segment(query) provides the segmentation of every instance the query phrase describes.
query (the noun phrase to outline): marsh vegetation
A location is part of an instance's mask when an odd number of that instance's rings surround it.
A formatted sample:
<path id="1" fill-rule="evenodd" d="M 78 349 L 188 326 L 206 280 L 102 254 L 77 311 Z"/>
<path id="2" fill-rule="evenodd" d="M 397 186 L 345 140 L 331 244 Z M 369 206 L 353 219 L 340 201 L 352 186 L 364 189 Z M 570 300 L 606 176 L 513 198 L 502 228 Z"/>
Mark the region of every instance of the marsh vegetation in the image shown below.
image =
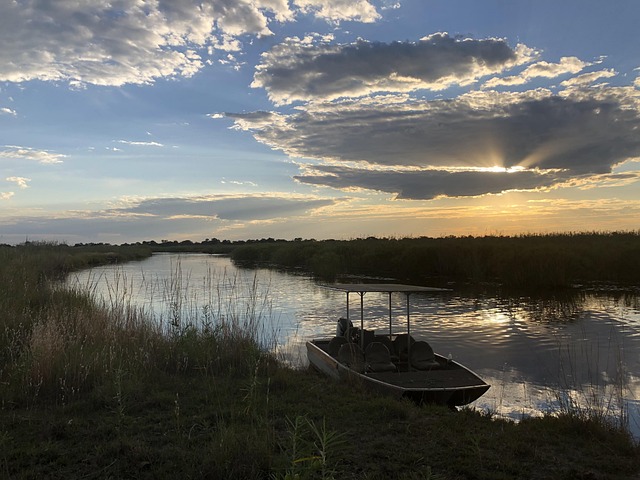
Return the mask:
<path id="1" fill-rule="evenodd" d="M 617 233 L 592 233 L 529 235 L 514 237 L 493 236 L 471 237 L 358 239 L 346 241 L 332 240 L 318 241 L 314 240 L 255 242 L 237 246 L 230 254 L 235 262 L 246 265 L 271 265 L 276 267 L 302 269 L 327 280 L 346 275 L 384 277 L 420 284 L 433 280 L 463 282 L 475 284 L 492 283 L 508 288 L 530 289 L 552 289 L 569 287 L 577 283 L 598 282 L 638 283 L 640 267 L 640 232 L 621 232 Z"/>
<path id="2" fill-rule="evenodd" d="M 466 410 L 459 412 L 373 396 L 356 385 L 337 384 L 313 373 L 285 367 L 260 335 L 266 310 L 255 307 L 260 298 L 244 296 L 234 308 L 212 309 L 197 328 L 178 313 L 161 325 L 125 300 L 101 303 L 84 291 L 64 289 L 54 281 L 70 269 L 102 260 L 90 260 L 90 252 L 64 246 L 34 244 L 0 248 L 0 377 L 2 396 L 0 415 L 0 475 L 9 478 L 407 478 L 630 478 L 640 470 L 640 448 L 625 429 L 598 416 L 571 408 L 515 423 L 493 418 L 491 413 Z M 146 254 L 114 246 L 112 251 L 124 259 Z"/>

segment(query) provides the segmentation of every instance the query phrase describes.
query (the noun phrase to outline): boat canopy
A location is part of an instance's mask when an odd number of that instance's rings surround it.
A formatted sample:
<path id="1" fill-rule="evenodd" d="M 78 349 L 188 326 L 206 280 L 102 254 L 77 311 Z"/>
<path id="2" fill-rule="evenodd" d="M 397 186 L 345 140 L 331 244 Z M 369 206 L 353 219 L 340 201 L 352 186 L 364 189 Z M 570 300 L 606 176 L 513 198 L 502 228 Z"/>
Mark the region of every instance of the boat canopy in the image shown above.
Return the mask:
<path id="1" fill-rule="evenodd" d="M 324 284 L 323 287 L 348 292 L 364 293 L 371 292 L 394 293 L 417 293 L 440 292 L 452 291 L 449 289 L 401 284 L 383 283 L 337 283 L 335 284 Z"/>
<path id="2" fill-rule="evenodd" d="M 393 293 L 404 293 L 406 296 L 407 339 L 407 349 L 409 356 L 411 349 L 410 341 L 411 335 L 410 306 L 409 298 L 412 293 L 434 293 L 452 291 L 449 289 L 401 284 L 381 283 L 337 283 L 335 284 L 325 284 L 320 286 L 331 289 L 341 291 L 346 293 L 346 310 L 347 320 L 349 320 L 349 293 L 357 293 L 360 297 L 360 329 L 361 333 L 360 338 L 361 347 L 364 348 L 364 295 L 370 292 L 383 293 L 387 293 L 389 298 L 389 339 L 391 340 L 393 333 L 392 304 L 391 297 Z"/>

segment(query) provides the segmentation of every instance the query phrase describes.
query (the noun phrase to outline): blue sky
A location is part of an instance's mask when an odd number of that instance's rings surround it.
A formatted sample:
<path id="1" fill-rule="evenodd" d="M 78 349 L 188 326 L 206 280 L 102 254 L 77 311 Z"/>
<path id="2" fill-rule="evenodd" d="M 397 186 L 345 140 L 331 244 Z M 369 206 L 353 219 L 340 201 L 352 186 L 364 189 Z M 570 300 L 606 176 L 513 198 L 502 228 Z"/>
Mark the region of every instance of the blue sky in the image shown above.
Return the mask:
<path id="1" fill-rule="evenodd" d="M 0 3 L 0 220 L 0 244 L 37 240 L 119 243 L 163 239 L 333 238 L 508 234 L 578 231 L 638 230 L 640 214 L 640 32 L 640 3 L 634 0 L 599 1 L 265 0 L 125 0 L 55 1 L 18 0 Z"/>

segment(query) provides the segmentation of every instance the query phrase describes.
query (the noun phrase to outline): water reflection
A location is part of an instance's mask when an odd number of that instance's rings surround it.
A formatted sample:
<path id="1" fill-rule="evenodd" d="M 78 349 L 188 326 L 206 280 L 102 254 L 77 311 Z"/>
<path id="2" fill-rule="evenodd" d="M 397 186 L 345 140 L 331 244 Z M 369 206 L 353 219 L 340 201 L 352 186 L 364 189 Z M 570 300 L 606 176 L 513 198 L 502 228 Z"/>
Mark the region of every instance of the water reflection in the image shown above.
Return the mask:
<path id="1" fill-rule="evenodd" d="M 618 408 L 621 397 L 629 411 L 631 429 L 640 438 L 640 408 L 640 310 L 637 296 L 615 292 L 582 291 L 577 295 L 549 298 L 507 297 L 486 293 L 462 293 L 455 291 L 443 293 L 411 296 L 411 328 L 414 335 L 428 340 L 437 352 L 452 356 L 481 375 L 492 387 L 475 405 L 518 420 L 522 415 L 534 415 L 574 401 L 585 407 Z M 174 319 L 196 326 L 222 318 L 240 319 L 253 315 L 265 320 L 263 335 L 268 345 L 277 339 L 277 349 L 284 359 L 295 365 L 306 365 L 305 340 L 333 333 L 336 319 L 346 313 L 346 294 L 317 286 L 309 277 L 263 269 L 240 269 L 233 266 L 228 258 L 208 255 L 162 254 L 140 262 L 98 268 L 77 274 L 69 282 L 91 290 L 112 306 L 125 305 L 140 308 L 168 327 Z M 389 298 L 387 294 L 366 293 L 363 313 L 368 329 L 389 332 Z M 406 300 L 403 294 L 390 296 L 395 332 L 406 330 Z M 350 295 L 349 316 L 357 323 L 360 318 L 359 295 Z"/>

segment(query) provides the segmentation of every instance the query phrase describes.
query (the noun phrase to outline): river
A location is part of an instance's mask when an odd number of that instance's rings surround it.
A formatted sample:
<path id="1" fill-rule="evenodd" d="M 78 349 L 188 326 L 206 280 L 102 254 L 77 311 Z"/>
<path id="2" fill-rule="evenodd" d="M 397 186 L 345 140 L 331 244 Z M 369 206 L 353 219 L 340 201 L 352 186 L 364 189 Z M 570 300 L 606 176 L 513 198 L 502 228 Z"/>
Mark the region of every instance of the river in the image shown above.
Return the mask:
<path id="1" fill-rule="evenodd" d="M 492 388 L 472 406 L 514 420 L 551 411 L 573 404 L 578 408 L 601 412 L 619 420 L 624 418 L 635 437 L 640 439 L 640 296 L 613 288 L 596 290 L 583 289 L 566 298 L 508 297 L 483 293 L 464 293 L 453 288 L 450 292 L 411 296 L 411 331 L 414 336 L 428 341 L 437 353 L 448 354 L 480 375 Z M 242 321 L 247 315 L 261 322 L 260 335 L 265 345 L 275 350 L 285 362 L 298 366 L 306 365 L 305 341 L 316 336 L 334 335 L 336 319 L 346 315 L 346 294 L 319 286 L 311 277 L 267 269 L 245 269 L 235 267 L 228 257 L 202 254 L 156 254 L 146 260 L 115 266 L 104 266 L 76 273 L 67 280 L 71 286 L 87 289 L 108 304 L 132 306 L 143 310 L 155 321 L 167 324 L 178 317 L 182 325 L 200 325 L 225 317 Z M 388 333 L 388 295 L 367 293 L 364 302 L 364 318 L 369 328 Z M 395 319 L 394 334 L 406 329 L 406 298 L 401 294 L 392 297 L 392 309 Z M 349 317 L 357 324 L 360 319 L 359 295 L 351 294 Z"/>

